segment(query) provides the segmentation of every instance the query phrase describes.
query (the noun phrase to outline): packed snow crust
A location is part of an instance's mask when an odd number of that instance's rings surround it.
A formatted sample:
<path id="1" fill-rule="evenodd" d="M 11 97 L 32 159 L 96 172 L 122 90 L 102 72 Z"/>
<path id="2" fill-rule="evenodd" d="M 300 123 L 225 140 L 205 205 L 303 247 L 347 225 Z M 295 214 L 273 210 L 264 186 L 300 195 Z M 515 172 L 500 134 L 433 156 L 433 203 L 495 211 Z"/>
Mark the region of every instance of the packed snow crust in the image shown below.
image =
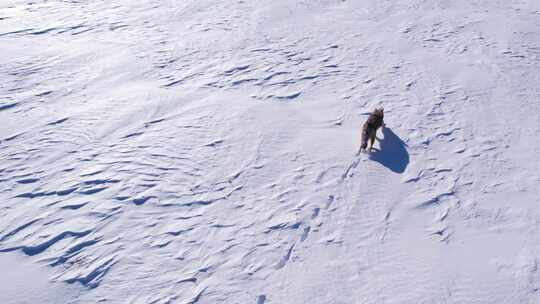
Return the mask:
<path id="1" fill-rule="evenodd" d="M 0 264 L 10 271 L 0 273 L 0 284 L 12 292 L 0 293 L 0 303 L 35 303 L 28 290 L 33 283 L 15 285 L 9 274 L 28 272 L 48 281 L 46 288 L 71 290 L 54 294 L 54 303 L 262 303 L 540 303 L 540 204 L 540 0 L 503 0 L 225 1 L 192 0 L 180 1 L 23 1 L 0 1 Z M 386 125 L 372 154 L 358 153 L 361 125 L 376 106 L 384 106 Z"/>

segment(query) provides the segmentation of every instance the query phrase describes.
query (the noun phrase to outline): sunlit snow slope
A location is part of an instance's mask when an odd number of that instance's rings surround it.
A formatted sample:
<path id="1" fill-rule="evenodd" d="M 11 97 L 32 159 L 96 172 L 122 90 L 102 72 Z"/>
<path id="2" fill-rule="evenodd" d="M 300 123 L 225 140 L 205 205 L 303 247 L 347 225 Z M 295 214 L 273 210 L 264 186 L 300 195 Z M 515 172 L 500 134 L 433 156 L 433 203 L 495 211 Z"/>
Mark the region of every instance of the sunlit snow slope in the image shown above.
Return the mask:
<path id="1" fill-rule="evenodd" d="M 540 2 L 535 0 L 503 0 L 227 1 L 192 0 L 186 1 L 16 1 L 0 1 L 0 258 L 17 253 L 48 271 L 53 286 L 83 286 L 83 292 L 64 297 L 66 303 L 252 303 L 256 304 L 313 303 L 540 303 L 540 161 Z M 384 106 L 386 125 L 373 153 L 357 155 L 361 125 L 376 106 Z M 4 301 L 24 303 L 25 287 Z"/>

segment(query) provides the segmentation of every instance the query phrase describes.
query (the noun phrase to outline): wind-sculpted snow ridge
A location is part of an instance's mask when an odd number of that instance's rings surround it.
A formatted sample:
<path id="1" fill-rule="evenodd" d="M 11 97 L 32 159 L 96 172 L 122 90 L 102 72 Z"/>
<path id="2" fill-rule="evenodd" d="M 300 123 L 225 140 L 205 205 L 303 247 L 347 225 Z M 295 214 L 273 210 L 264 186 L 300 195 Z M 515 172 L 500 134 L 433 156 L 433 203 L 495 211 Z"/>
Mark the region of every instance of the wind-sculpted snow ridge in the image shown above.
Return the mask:
<path id="1" fill-rule="evenodd" d="M 540 144 L 540 5 L 533 1 L 456 1 L 448 3 L 413 0 L 388 2 L 371 1 L 240 1 L 234 2 L 196 1 L 13 1 L 0 5 L 0 202 L 0 256 L 18 252 L 52 270 L 51 280 L 84 287 L 82 292 L 65 301 L 76 303 L 538 303 L 540 276 L 537 265 L 540 255 L 539 222 Z M 357 154 L 361 125 L 375 106 L 384 106 L 386 125 L 372 154 Z"/>

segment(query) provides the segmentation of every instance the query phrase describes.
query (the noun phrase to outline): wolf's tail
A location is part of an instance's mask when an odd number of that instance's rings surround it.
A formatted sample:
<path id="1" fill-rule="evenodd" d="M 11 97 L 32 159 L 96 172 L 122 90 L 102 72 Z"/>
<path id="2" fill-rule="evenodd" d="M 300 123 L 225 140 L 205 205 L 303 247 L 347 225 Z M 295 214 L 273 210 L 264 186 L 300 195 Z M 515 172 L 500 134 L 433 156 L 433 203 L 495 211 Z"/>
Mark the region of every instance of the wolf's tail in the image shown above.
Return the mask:
<path id="1" fill-rule="evenodd" d="M 367 148 L 368 140 L 368 131 L 366 127 L 364 126 L 362 131 L 361 142 L 360 150 L 365 150 Z"/>
<path id="2" fill-rule="evenodd" d="M 367 147 L 367 139 L 366 141 L 363 137 L 362 142 L 360 148 L 361 150 L 365 150 Z"/>

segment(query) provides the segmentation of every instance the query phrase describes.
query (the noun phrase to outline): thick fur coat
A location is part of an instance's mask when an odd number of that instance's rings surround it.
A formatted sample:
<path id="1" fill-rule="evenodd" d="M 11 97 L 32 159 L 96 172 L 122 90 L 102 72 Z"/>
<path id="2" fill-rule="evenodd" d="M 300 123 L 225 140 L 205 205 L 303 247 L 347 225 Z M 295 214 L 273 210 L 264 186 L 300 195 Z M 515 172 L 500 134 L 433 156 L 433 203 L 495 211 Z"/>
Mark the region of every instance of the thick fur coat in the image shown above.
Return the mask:
<path id="1" fill-rule="evenodd" d="M 376 133 L 378 129 L 384 125 L 384 108 L 376 108 L 370 115 L 367 120 L 364 124 L 362 130 L 362 137 L 360 151 L 366 150 L 368 145 L 369 140 L 369 152 L 373 147 L 373 145 L 376 138 Z"/>

